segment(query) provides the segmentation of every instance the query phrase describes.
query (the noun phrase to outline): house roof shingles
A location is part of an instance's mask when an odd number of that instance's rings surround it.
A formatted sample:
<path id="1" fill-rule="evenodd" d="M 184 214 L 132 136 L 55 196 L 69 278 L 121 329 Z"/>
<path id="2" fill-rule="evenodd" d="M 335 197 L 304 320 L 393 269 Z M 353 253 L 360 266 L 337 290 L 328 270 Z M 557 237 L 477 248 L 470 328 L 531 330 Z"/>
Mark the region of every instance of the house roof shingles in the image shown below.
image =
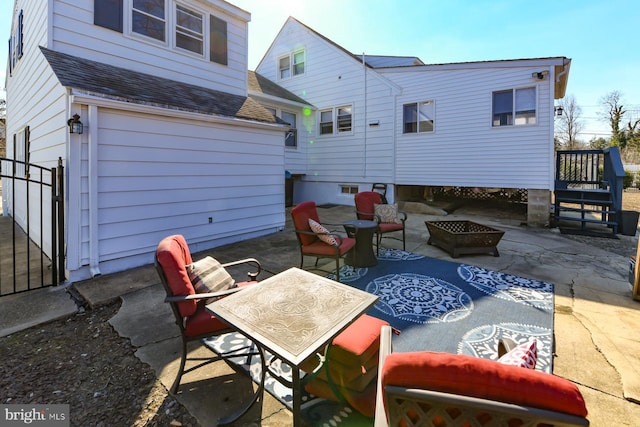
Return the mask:
<path id="1" fill-rule="evenodd" d="M 70 55 L 39 47 L 60 82 L 63 86 L 85 91 L 89 93 L 111 99 L 140 104 L 157 106 L 165 108 L 277 124 L 284 123 L 250 97 L 241 96 L 134 71 Z"/>
<path id="2" fill-rule="evenodd" d="M 253 71 L 248 71 L 248 87 L 250 91 L 284 99 L 306 105 L 310 105 L 307 101 L 298 96 L 265 77 Z"/>

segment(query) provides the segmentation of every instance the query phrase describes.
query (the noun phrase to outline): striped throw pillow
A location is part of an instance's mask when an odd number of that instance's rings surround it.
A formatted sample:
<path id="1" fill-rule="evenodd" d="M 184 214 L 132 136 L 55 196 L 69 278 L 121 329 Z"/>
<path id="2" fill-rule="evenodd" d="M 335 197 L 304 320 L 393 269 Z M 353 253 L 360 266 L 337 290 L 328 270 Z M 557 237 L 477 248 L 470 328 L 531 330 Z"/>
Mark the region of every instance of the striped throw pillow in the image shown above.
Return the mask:
<path id="1" fill-rule="evenodd" d="M 223 291 L 235 287 L 235 281 L 216 259 L 208 256 L 200 260 L 186 266 L 189 277 L 196 293 L 206 293 Z M 208 299 L 206 303 L 212 302 L 215 299 Z"/>

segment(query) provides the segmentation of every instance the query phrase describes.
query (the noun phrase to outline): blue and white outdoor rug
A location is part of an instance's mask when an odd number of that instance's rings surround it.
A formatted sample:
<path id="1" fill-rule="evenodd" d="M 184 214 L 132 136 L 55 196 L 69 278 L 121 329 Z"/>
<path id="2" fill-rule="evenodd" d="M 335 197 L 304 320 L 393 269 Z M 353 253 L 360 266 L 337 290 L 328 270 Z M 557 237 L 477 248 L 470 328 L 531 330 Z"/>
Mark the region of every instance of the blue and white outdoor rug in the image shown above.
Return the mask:
<path id="1" fill-rule="evenodd" d="M 378 265 L 370 268 L 354 268 L 347 266 L 341 268 L 340 277 L 342 282 L 379 296 L 379 301 L 367 313 L 385 320 L 402 332 L 393 338 L 393 347 L 395 352 L 428 350 L 471 355 L 497 361 L 497 342 L 504 337 L 510 338 L 519 344 L 534 336 L 538 342 L 538 361 L 535 369 L 552 373 L 554 292 L 553 284 L 494 271 L 472 265 L 445 261 L 403 251 L 381 248 Z M 327 276 L 335 279 L 335 275 Z"/>
<path id="2" fill-rule="evenodd" d="M 402 352 L 426 350 L 471 355 L 497 361 L 498 341 L 503 337 L 512 339 L 518 344 L 528 341 L 532 336 L 537 339 L 538 357 L 536 369 L 552 373 L 553 357 L 553 333 L 554 287 L 551 283 L 506 274 L 471 265 L 440 260 L 404 251 L 381 248 L 378 265 L 368 268 L 342 267 L 340 271 L 341 282 L 379 296 L 379 300 L 367 313 L 387 321 L 401 333 L 393 336 L 393 352 Z M 343 404 L 332 402 L 306 395 L 303 400 L 303 412 L 306 419 L 314 426 L 359 425 L 371 425 L 371 421 Z M 205 344 L 217 353 L 248 345 L 248 340 L 236 333 L 205 340 Z M 267 375 L 265 389 L 287 406 L 291 407 L 291 391 Z M 260 372 L 259 360 L 254 360 L 249 367 L 244 357 L 235 361 L 256 380 Z M 291 369 L 285 364 L 276 368 L 286 375 Z M 326 277 L 335 279 L 335 271 Z"/>

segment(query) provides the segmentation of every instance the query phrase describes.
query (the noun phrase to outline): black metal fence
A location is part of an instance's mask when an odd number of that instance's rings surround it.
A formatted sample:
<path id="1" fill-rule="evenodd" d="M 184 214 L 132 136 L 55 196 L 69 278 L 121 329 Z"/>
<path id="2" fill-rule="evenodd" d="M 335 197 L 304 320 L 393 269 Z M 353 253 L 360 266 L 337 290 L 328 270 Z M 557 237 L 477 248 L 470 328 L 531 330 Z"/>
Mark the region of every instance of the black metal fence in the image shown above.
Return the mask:
<path id="1" fill-rule="evenodd" d="M 2 214 L 0 218 L 0 297 L 49 286 L 55 286 L 65 280 L 64 239 L 64 173 L 61 157 L 57 167 L 49 168 L 12 159 L 0 158 L 0 168 L 2 203 Z"/>

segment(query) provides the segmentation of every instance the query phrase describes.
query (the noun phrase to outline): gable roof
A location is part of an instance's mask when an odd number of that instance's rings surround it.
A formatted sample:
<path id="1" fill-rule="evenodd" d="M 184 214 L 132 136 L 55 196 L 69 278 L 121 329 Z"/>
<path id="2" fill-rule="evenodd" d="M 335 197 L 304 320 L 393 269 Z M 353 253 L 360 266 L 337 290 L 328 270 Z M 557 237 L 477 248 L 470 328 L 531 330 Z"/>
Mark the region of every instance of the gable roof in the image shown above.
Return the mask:
<path id="1" fill-rule="evenodd" d="M 385 69 L 397 69 L 401 68 L 414 69 L 429 69 L 433 67 L 449 67 L 454 68 L 458 67 L 467 68 L 471 66 L 493 66 L 497 64 L 511 64 L 529 62 L 533 65 L 534 63 L 545 62 L 555 67 L 556 80 L 554 83 L 554 95 L 555 99 L 559 99 L 565 96 L 571 59 L 564 57 L 536 58 L 528 58 L 505 60 L 492 60 L 464 62 L 440 64 L 431 64 L 425 63 L 417 57 L 411 56 L 390 56 L 358 54 L 354 54 L 328 38 L 291 16 L 289 17 L 272 43 L 271 47 L 291 20 L 300 25 L 318 37 L 345 53 L 349 56 L 362 63 L 364 55 L 364 62 L 367 67 L 378 70 Z"/>
<path id="2" fill-rule="evenodd" d="M 280 98 L 306 105 L 310 105 L 307 101 L 284 88 L 267 78 L 254 71 L 248 71 L 248 91 L 256 93 Z"/>
<path id="3" fill-rule="evenodd" d="M 134 71 L 54 51 L 40 46 L 40 48 L 51 68 L 62 85 L 91 95 L 114 100 L 191 112 L 277 124 L 285 124 L 281 119 L 275 117 L 257 102 L 249 97 L 241 96 Z"/>

